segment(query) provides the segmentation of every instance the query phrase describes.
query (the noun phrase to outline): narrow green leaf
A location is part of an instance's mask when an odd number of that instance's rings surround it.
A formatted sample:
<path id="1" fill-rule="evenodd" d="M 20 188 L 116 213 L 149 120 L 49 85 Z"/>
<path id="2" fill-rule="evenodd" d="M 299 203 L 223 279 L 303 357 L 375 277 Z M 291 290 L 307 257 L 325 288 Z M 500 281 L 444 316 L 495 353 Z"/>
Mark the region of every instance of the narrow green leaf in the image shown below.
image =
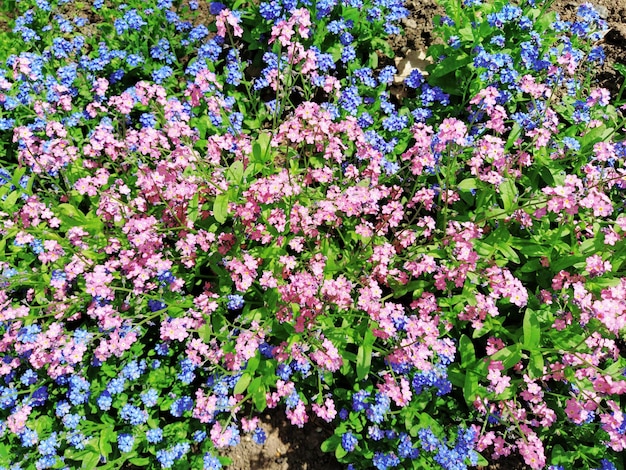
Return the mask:
<path id="1" fill-rule="evenodd" d="M 363 343 L 359 346 L 357 354 L 356 370 L 357 372 L 357 380 L 363 380 L 368 374 L 370 370 L 373 346 L 375 338 L 371 330 L 368 328 L 363 338 Z"/>
<path id="2" fill-rule="evenodd" d="M 242 161 L 236 160 L 229 168 L 227 174 L 229 180 L 234 183 L 239 184 L 242 182 L 243 177 L 244 169 Z"/>
<path id="3" fill-rule="evenodd" d="M 222 224 L 226 221 L 228 214 L 228 205 L 229 201 L 227 193 L 223 193 L 216 196 L 213 207 L 213 214 L 215 219 L 218 223 Z"/>
<path id="4" fill-rule="evenodd" d="M 255 385 L 254 380 L 250 387 L 252 391 L 252 398 L 255 406 L 259 412 L 264 411 L 267 405 L 266 396 L 266 387 L 259 383 L 259 386 L 253 391 L 253 386 Z"/>
<path id="5" fill-rule="evenodd" d="M 501 361 L 505 371 L 512 367 L 520 361 L 522 356 L 519 345 L 515 344 L 501 349 L 490 357 L 495 361 Z"/>
<path id="6" fill-rule="evenodd" d="M 471 339 L 467 335 L 463 334 L 459 341 L 459 351 L 461 355 L 461 365 L 463 368 L 467 368 L 471 366 L 476 360 L 475 353 L 475 349 Z"/>
<path id="7" fill-rule="evenodd" d="M 236 394 L 241 394 L 245 392 L 247 390 L 248 386 L 252 380 L 252 376 L 248 373 L 243 373 L 235 385 L 233 393 Z"/>
<path id="8" fill-rule="evenodd" d="M 82 462 L 81 469 L 87 470 L 91 470 L 98 467 L 100 460 L 100 454 L 94 452 L 90 452 L 81 457 Z"/>
<path id="9" fill-rule="evenodd" d="M 530 378 L 540 378 L 543 376 L 544 360 L 543 356 L 541 352 L 535 349 L 530 355 L 529 366 L 528 366 Z"/>
<path id="10" fill-rule="evenodd" d="M 479 388 L 478 383 L 478 374 L 474 373 L 473 371 L 469 370 L 465 377 L 465 382 L 463 388 L 463 395 L 465 400 L 468 405 L 472 405 L 474 402 L 476 400 Z"/>
<path id="11" fill-rule="evenodd" d="M 530 351 L 533 351 L 539 347 L 541 335 L 541 328 L 539 320 L 535 311 L 527 308 L 523 322 L 523 344 L 524 348 Z"/>
<path id="12" fill-rule="evenodd" d="M 439 78 L 444 76 L 471 63 L 473 59 L 468 55 L 464 53 L 459 54 L 454 56 L 449 57 L 438 63 L 435 66 L 430 73 L 434 78 Z"/>
<path id="13" fill-rule="evenodd" d="M 3 202 L 3 206 L 5 210 L 10 211 L 12 211 L 13 207 L 15 204 L 19 196 L 19 192 L 17 191 L 12 191 L 6 198 Z"/>
<path id="14" fill-rule="evenodd" d="M 515 201 L 518 195 L 518 191 L 516 187 L 515 182 L 511 179 L 506 179 L 500 184 L 499 189 L 500 194 L 503 203 L 503 207 L 505 211 L 509 211 L 514 208 Z"/>
<path id="15" fill-rule="evenodd" d="M 117 437 L 116 432 L 111 428 L 105 428 L 101 430 L 100 437 L 98 444 L 99 449 L 102 456 L 107 460 L 110 453 L 111 455 L 112 449 L 111 442 L 115 441 Z"/>

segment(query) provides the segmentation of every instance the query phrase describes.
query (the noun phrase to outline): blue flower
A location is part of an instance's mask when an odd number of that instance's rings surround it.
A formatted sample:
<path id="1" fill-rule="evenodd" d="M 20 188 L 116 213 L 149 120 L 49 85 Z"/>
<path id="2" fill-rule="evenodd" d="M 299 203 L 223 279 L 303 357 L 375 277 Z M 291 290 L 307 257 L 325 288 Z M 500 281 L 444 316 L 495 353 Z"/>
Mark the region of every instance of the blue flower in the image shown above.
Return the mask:
<path id="1" fill-rule="evenodd" d="M 143 410 L 136 406 L 126 403 L 122 408 L 120 412 L 120 417 L 134 426 L 140 425 L 146 423 L 149 417 L 147 411 Z"/>
<path id="2" fill-rule="evenodd" d="M 158 398 L 158 393 L 156 389 L 152 388 L 150 388 L 150 389 L 141 394 L 140 397 L 144 405 L 149 408 L 155 406 L 157 402 Z"/>
<path id="3" fill-rule="evenodd" d="M 370 392 L 365 390 L 361 390 L 352 395 L 352 407 L 353 411 L 360 411 L 364 410 L 369 406 L 366 402 L 367 398 L 370 396 Z"/>
<path id="4" fill-rule="evenodd" d="M 159 300 L 152 299 L 148 301 L 148 307 L 152 313 L 153 312 L 154 312 L 162 310 L 166 308 L 167 306 L 163 301 Z"/>
<path id="5" fill-rule="evenodd" d="M 400 462 L 398 457 L 392 452 L 387 454 L 380 452 L 376 452 L 372 460 L 372 464 L 379 470 L 385 470 L 398 466 Z"/>
<path id="6" fill-rule="evenodd" d="M 170 408 L 170 412 L 173 416 L 177 417 L 181 417 L 185 411 L 188 411 L 192 409 L 194 405 L 192 398 L 188 396 L 183 396 L 173 402 Z"/>
<path id="7" fill-rule="evenodd" d="M 341 444 L 343 448 L 346 452 L 353 452 L 356 447 L 358 443 L 358 440 L 356 436 L 350 432 L 347 432 L 342 435 Z"/>
<path id="8" fill-rule="evenodd" d="M 255 443 L 260 445 L 265 443 L 266 439 L 266 434 L 264 430 L 260 427 L 257 427 L 255 430 L 252 438 Z"/>
<path id="9" fill-rule="evenodd" d="M 423 428 L 418 431 L 418 436 L 420 440 L 420 444 L 422 448 L 426 451 L 435 451 L 439 445 L 439 440 L 430 428 Z"/>
<path id="10" fill-rule="evenodd" d="M 343 108 L 347 112 L 351 115 L 356 116 L 357 111 L 359 106 L 363 103 L 363 100 L 359 93 L 357 86 L 350 86 L 345 88 L 341 90 L 341 95 L 338 101 L 339 106 Z"/>
<path id="11" fill-rule="evenodd" d="M 123 392 L 126 380 L 124 377 L 116 377 L 111 380 L 107 386 L 106 390 L 107 390 L 110 395 L 113 395 L 118 394 Z"/>
<path id="12" fill-rule="evenodd" d="M 81 432 L 79 431 L 74 431 L 67 434 L 66 441 L 67 439 L 68 444 L 79 450 L 85 449 L 84 448 L 89 439 Z"/>
<path id="13" fill-rule="evenodd" d="M 194 380 L 195 376 L 193 372 L 196 367 L 193 363 L 188 357 L 180 361 L 181 372 L 177 374 L 177 378 L 185 384 L 190 384 Z"/>
<path id="14" fill-rule="evenodd" d="M 48 390 L 47 386 L 41 386 L 34 391 L 31 397 L 31 404 L 34 406 L 43 406 L 48 398 Z"/>
<path id="15" fill-rule="evenodd" d="M 166 66 L 154 71 L 151 75 L 153 80 L 158 84 L 162 84 L 165 80 L 171 76 L 173 72 L 172 68 L 168 66 Z"/>
<path id="16" fill-rule="evenodd" d="M 244 297 L 238 294 L 231 294 L 227 296 L 228 301 L 227 304 L 227 309 L 232 311 L 242 309 L 245 303 Z"/>
<path id="17" fill-rule="evenodd" d="M 382 83 L 389 85 L 393 83 L 394 77 L 397 72 L 397 69 L 393 66 L 385 66 L 384 68 L 380 70 L 378 77 L 378 80 Z"/>
<path id="18" fill-rule="evenodd" d="M 273 356 L 272 352 L 273 348 L 271 345 L 266 342 L 264 342 L 259 345 L 259 350 L 263 356 L 264 357 L 270 360 Z"/>
<path id="19" fill-rule="evenodd" d="M 62 421 L 65 428 L 70 429 L 76 429 L 78 426 L 80 422 L 84 417 L 80 415 L 68 413 L 63 417 Z"/>
<path id="20" fill-rule="evenodd" d="M 72 375 L 69 380 L 70 388 L 68 392 L 68 396 L 69 400 L 73 405 L 77 405 L 85 403 L 88 399 L 89 395 L 90 382 L 85 379 L 81 377 L 76 375 Z"/>
<path id="21" fill-rule="evenodd" d="M 53 432 L 47 439 L 41 441 L 38 447 L 39 451 L 43 456 L 56 454 L 59 443 L 57 440 L 57 433 Z"/>
<path id="22" fill-rule="evenodd" d="M 21 440 L 23 447 L 31 447 L 37 444 L 38 440 L 38 435 L 36 431 L 26 427 L 19 436 Z"/>
<path id="23" fill-rule="evenodd" d="M 222 465 L 218 458 L 210 453 L 208 452 L 204 454 L 203 459 L 203 470 L 218 470 L 222 469 Z"/>
<path id="24" fill-rule="evenodd" d="M 405 433 L 401 433 L 399 437 L 398 452 L 398 456 L 401 458 L 409 458 L 413 460 L 419 456 L 419 449 L 414 448 L 409 435 Z"/>
<path id="25" fill-rule="evenodd" d="M 289 364 L 284 363 L 280 363 L 277 368 L 276 373 L 277 376 L 279 377 L 283 380 L 289 380 L 292 374 L 292 370 Z"/>
<path id="26" fill-rule="evenodd" d="M 67 401 L 63 400 L 58 402 L 56 406 L 55 411 L 56 416 L 60 418 L 64 416 L 68 413 L 69 413 L 71 409 L 71 406 Z"/>
<path id="27" fill-rule="evenodd" d="M 356 51 L 354 47 L 355 46 L 349 45 L 344 47 L 341 55 L 341 59 L 340 59 L 342 63 L 346 64 L 355 60 L 356 58 Z"/>
<path id="28" fill-rule="evenodd" d="M 226 5 L 222 3 L 218 2 L 211 2 L 209 6 L 209 10 L 212 15 L 219 15 L 219 13 L 226 8 Z"/>
<path id="29" fill-rule="evenodd" d="M 155 428 L 148 430 L 146 433 L 146 440 L 150 443 L 157 443 L 162 441 L 163 437 L 163 430 L 160 428 Z"/>
<path id="30" fill-rule="evenodd" d="M 110 409 L 112 404 L 112 400 L 111 395 L 107 390 L 104 390 L 100 395 L 97 400 L 97 405 L 102 411 L 106 411 Z"/>
<path id="31" fill-rule="evenodd" d="M 124 453 L 132 450 L 134 443 L 134 438 L 131 434 L 123 433 L 124 434 L 119 434 L 117 439 L 119 450 Z"/>

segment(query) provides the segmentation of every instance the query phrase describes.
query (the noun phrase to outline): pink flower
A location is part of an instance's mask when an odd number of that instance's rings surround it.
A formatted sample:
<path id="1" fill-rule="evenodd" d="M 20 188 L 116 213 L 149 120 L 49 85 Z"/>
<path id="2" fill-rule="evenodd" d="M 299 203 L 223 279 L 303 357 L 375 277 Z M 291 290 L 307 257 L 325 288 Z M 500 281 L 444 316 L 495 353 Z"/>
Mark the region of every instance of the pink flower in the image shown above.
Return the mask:
<path id="1" fill-rule="evenodd" d="M 308 417 L 304 403 L 300 400 L 295 408 L 286 410 L 286 417 L 290 420 L 291 424 L 301 428 L 308 422 Z"/>
<path id="2" fill-rule="evenodd" d="M 586 270 L 589 272 L 590 276 L 599 276 L 605 273 L 611 271 L 612 267 L 611 263 L 608 261 L 603 261 L 599 255 L 592 255 L 586 259 Z"/>
<path id="3" fill-rule="evenodd" d="M 335 418 L 337 413 L 335 407 L 333 399 L 329 397 L 327 397 L 322 405 L 315 403 L 312 405 L 312 409 L 316 414 L 320 418 L 327 422 L 331 422 Z"/>
<path id="4" fill-rule="evenodd" d="M 27 420 L 33 408 L 29 406 L 19 406 L 7 419 L 7 424 L 10 430 L 15 434 L 20 434 L 25 428 Z"/>
<path id="5" fill-rule="evenodd" d="M 233 27 L 233 35 L 237 37 L 241 37 L 243 33 L 243 30 L 239 24 L 240 20 L 239 14 L 225 8 L 219 14 L 216 18 L 217 34 L 222 37 L 226 37 L 226 23 Z"/>
<path id="6" fill-rule="evenodd" d="M 173 340 L 177 340 L 182 342 L 189 334 L 188 329 L 187 331 L 189 319 L 183 317 L 181 318 L 171 318 L 167 320 L 161 324 L 160 332 L 160 336 L 163 341 Z"/>
<path id="7" fill-rule="evenodd" d="M 339 354 L 337 349 L 329 339 L 324 338 L 321 348 L 310 355 L 311 359 L 322 369 L 332 372 L 339 370 L 343 363 L 343 359 Z"/>

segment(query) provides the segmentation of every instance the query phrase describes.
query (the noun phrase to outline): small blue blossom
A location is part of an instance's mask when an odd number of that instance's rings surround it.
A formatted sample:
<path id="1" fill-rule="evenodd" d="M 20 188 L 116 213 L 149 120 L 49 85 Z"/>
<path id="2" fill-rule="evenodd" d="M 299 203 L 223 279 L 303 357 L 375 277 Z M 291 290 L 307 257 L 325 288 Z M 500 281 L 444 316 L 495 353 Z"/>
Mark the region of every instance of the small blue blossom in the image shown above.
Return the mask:
<path id="1" fill-rule="evenodd" d="M 19 436 L 23 447 L 32 447 L 38 443 L 39 441 L 38 435 L 36 431 L 26 427 Z"/>
<path id="2" fill-rule="evenodd" d="M 260 445 L 265 443 L 266 439 L 266 434 L 264 430 L 260 427 L 257 427 L 254 432 L 252 438 L 255 443 Z"/>
<path id="3" fill-rule="evenodd" d="M 203 459 L 203 470 L 218 470 L 222 469 L 222 465 L 218 458 L 210 453 L 208 452 L 204 454 Z"/>
<path id="4" fill-rule="evenodd" d="M 125 433 L 121 433 L 123 434 L 119 434 L 117 439 L 119 450 L 123 453 L 131 451 L 134 445 L 134 438 L 131 434 Z"/>
<path id="5" fill-rule="evenodd" d="M 231 294 L 227 296 L 228 301 L 227 304 L 227 309 L 232 311 L 242 309 L 245 303 L 244 297 L 238 294 Z"/>
<path id="6" fill-rule="evenodd" d="M 148 430 L 146 433 L 146 438 L 149 443 L 157 443 L 162 441 L 163 437 L 163 430 L 160 428 L 155 428 Z"/>
<path id="7" fill-rule="evenodd" d="M 150 389 L 141 394 L 140 397 L 144 405 L 148 408 L 150 408 L 156 405 L 158 398 L 158 393 L 156 389 L 152 388 L 150 388 Z"/>
<path id="8" fill-rule="evenodd" d="M 347 432 L 342 435 L 341 444 L 343 448 L 346 452 L 350 452 L 354 451 L 358 443 L 358 440 L 356 436 L 350 432 Z"/>

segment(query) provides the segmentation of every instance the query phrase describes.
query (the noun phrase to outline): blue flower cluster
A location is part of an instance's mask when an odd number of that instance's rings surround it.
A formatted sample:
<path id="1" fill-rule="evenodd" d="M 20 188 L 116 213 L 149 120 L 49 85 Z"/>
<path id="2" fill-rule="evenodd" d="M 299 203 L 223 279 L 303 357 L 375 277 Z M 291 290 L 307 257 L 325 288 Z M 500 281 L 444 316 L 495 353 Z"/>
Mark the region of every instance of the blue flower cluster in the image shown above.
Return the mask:
<path id="1" fill-rule="evenodd" d="M 477 432 L 474 428 L 458 429 L 457 437 L 455 443 L 448 443 L 446 439 L 440 440 L 430 428 L 423 428 L 418 431 L 419 444 L 425 452 L 435 452 L 434 459 L 444 470 L 466 470 L 469 466 L 475 466 L 478 461 L 478 454 L 474 449 L 476 444 Z"/>
<path id="2" fill-rule="evenodd" d="M 177 460 L 181 459 L 190 449 L 190 444 L 187 442 L 183 442 L 177 444 L 169 450 L 162 449 L 157 451 L 156 456 L 162 468 L 171 468 Z"/>

